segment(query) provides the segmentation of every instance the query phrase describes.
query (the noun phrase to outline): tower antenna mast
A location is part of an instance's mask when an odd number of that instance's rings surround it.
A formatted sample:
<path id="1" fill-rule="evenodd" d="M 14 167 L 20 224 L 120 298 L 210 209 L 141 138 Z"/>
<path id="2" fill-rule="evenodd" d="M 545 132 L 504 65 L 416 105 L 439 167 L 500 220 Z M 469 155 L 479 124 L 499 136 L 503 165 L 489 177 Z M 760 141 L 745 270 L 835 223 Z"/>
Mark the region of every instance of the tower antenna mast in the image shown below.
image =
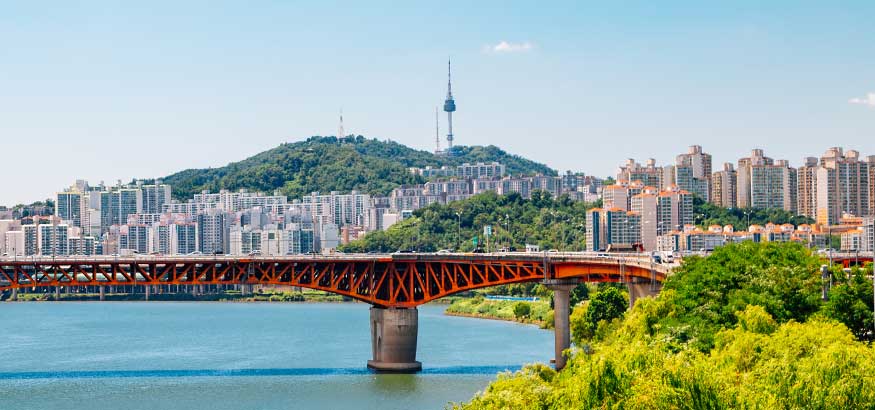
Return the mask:
<path id="1" fill-rule="evenodd" d="M 439 126 L 439 122 L 438 107 L 435 107 L 435 138 L 436 148 L 435 153 L 437 154 L 441 153 L 440 143 Z"/>

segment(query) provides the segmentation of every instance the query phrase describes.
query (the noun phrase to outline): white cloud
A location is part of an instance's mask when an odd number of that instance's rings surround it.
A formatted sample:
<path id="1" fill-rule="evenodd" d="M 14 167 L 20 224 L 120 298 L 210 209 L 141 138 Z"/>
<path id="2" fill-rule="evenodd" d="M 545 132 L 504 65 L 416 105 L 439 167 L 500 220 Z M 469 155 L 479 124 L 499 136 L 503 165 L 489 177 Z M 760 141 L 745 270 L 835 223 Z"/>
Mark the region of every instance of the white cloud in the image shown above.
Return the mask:
<path id="1" fill-rule="evenodd" d="M 861 98 L 853 98 L 849 100 L 849 103 L 854 104 L 866 105 L 868 106 L 875 107 L 875 92 L 871 92 L 866 94 L 866 96 Z"/>
<path id="2" fill-rule="evenodd" d="M 533 50 L 536 46 L 532 43 L 527 41 L 519 43 L 515 43 L 506 41 L 502 41 L 497 44 L 493 45 L 489 45 L 485 47 L 486 51 L 494 53 L 514 53 L 527 52 Z"/>

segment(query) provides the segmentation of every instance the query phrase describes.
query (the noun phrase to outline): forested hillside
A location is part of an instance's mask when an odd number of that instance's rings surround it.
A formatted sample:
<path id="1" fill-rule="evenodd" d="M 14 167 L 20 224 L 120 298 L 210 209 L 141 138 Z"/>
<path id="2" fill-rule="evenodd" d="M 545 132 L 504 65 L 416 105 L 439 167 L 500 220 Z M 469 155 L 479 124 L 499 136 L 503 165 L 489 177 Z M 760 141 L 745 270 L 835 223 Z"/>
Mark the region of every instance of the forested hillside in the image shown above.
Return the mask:
<path id="1" fill-rule="evenodd" d="M 186 199 L 203 190 L 216 191 L 220 189 L 238 190 L 242 188 L 270 193 L 276 190 L 293 198 L 316 191 L 324 192 L 357 190 L 368 193 L 384 195 L 401 184 L 423 183 L 423 179 L 410 173 L 408 167 L 455 165 L 467 163 L 497 161 L 507 166 L 508 172 L 515 175 L 540 173 L 553 175 L 557 172 L 546 166 L 506 152 L 494 146 L 455 147 L 452 156 L 438 156 L 429 152 L 416 150 L 395 142 L 349 136 L 344 138 L 326 137 L 312 137 L 304 141 L 284 144 L 246 159 L 217 168 L 185 170 L 163 178 L 164 182 L 172 185 L 174 197 L 178 199 Z"/>
<path id="2" fill-rule="evenodd" d="M 540 245 L 543 249 L 584 250 L 585 211 L 595 205 L 570 200 L 566 195 L 553 199 L 546 192 L 534 191 L 531 199 L 524 199 L 519 194 L 499 195 L 493 192 L 479 194 L 469 199 L 450 203 L 446 205 L 437 204 L 415 211 L 414 216 L 398 223 L 387 230 L 371 232 L 363 238 L 343 247 L 344 251 L 353 252 L 411 250 L 434 251 L 441 249 L 454 249 L 469 251 L 474 249 L 473 239 L 477 236 L 480 246 L 485 248 L 484 226 L 491 226 L 490 248 L 494 250 L 503 247 L 509 247 L 521 250 L 528 244 Z"/>

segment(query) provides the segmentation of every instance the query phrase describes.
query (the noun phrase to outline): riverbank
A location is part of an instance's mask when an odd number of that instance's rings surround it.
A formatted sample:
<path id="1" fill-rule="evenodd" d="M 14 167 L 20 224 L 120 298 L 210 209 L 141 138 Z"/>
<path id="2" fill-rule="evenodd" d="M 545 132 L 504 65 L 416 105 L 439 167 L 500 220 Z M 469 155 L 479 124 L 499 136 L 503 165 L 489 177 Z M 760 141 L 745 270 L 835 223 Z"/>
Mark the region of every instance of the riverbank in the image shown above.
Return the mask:
<path id="1" fill-rule="evenodd" d="M 312 290 L 294 291 L 285 291 L 265 290 L 245 293 L 235 290 L 224 290 L 222 291 L 198 294 L 190 293 L 153 293 L 149 295 L 149 301 L 236 302 L 290 302 L 313 303 L 350 302 L 354 300 L 340 295 L 325 292 Z M 18 302 L 82 301 L 99 301 L 101 296 L 97 293 L 62 293 L 58 294 L 52 293 L 18 293 Z M 146 295 L 142 293 L 107 293 L 103 296 L 105 301 L 146 301 Z M 4 302 L 9 302 L 8 297 Z"/>
<path id="2" fill-rule="evenodd" d="M 535 324 L 542 328 L 549 329 L 553 328 L 553 312 L 548 301 L 522 301 L 492 300 L 479 296 L 469 298 L 458 298 L 449 305 L 445 311 L 445 315 L 507 321 L 528 324 Z"/>

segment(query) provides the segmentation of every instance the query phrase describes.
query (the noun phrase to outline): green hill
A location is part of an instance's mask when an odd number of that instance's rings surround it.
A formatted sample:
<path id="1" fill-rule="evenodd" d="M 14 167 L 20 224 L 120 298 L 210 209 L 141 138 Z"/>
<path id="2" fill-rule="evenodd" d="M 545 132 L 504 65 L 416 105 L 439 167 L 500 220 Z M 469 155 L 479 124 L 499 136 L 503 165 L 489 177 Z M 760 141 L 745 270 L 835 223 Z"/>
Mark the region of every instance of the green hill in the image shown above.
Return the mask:
<path id="1" fill-rule="evenodd" d="M 367 193 L 385 195 L 398 185 L 420 183 L 425 180 L 408 172 L 408 167 L 449 166 L 465 163 L 497 161 L 507 166 L 508 172 L 514 175 L 539 173 L 555 175 L 555 171 L 546 166 L 506 152 L 494 146 L 455 147 L 453 156 L 438 156 L 429 152 L 417 150 L 395 142 L 367 139 L 361 136 L 340 138 L 315 136 L 303 141 L 284 144 L 246 159 L 217 168 L 199 169 L 188 169 L 163 178 L 164 182 L 172 185 L 175 198 L 186 199 L 203 190 L 216 191 L 220 189 L 237 190 L 243 188 L 256 191 L 269 192 L 278 191 L 293 198 L 315 191 L 321 192 L 358 190 Z"/>
<path id="2" fill-rule="evenodd" d="M 583 250 L 585 246 L 584 240 L 585 212 L 592 207 L 600 205 L 573 201 L 564 195 L 552 199 L 548 193 L 534 191 L 531 199 L 524 199 L 517 193 L 499 195 L 494 192 L 485 192 L 467 199 L 445 204 L 436 204 L 414 211 L 413 216 L 394 225 L 385 231 L 375 231 L 342 247 L 342 251 L 352 253 L 404 250 L 417 250 L 433 252 L 442 249 L 456 249 L 469 252 L 474 249 L 473 238 L 477 236 L 482 249 L 485 245 L 485 239 L 482 234 L 484 225 L 492 226 L 490 249 L 494 250 L 507 247 L 523 250 L 526 244 L 535 244 L 544 249 Z"/>

